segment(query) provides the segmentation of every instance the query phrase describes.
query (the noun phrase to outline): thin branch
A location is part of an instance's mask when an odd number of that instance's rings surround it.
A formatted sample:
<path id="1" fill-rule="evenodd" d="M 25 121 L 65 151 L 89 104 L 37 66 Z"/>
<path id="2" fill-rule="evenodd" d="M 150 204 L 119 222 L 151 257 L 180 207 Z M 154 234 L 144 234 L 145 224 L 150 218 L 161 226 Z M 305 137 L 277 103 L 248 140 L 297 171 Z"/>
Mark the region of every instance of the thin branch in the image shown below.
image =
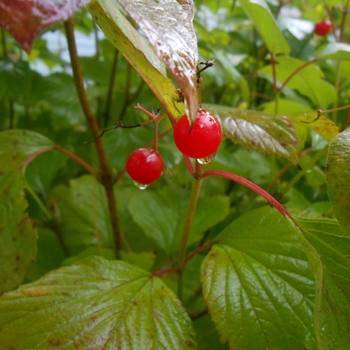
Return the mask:
<path id="1" fill-rule="evenodd" d="M 96 176 L 96 172 L 94 168 L 84 160 L 68 150 L 58 145 L 54 145 L 54 149 L 66 155 L 81 165 L 90 173 L 94 176 Z"/>
<path id="2" fill-rule="evenodd" d="M 283 216 L 287 217 L 292 218 L 291 214 L 286 208 L 267 192 L 257 185 L 250 181 L 238 175 L 218 170 L 208 170 L 210 171 L 205 171 L 203 177 L 213 176 L 217 176 L 226 178 L 239 183 L 247 187 L 268 201 L 268 203 L 277 209 Z"/>
<path id="3" fill-rule="evenodd" d="M 153 273 L 152 274 L 153 277 L 157 277 L 173 273 L 177 273 L 178 270 L 174 268 L 166 268 L 168 269 L 164 269 L 156 271 Z"/>
<path id="4" fill-rule="evenodd" d="M 110 79 L 109 84 L 107 96 L 106 105 L 104 113 L 104 124 L 105 128 L 108 124 L 108 121 L 110 117 L 111 102 L 112 100 L 113 91 L 115 79 L 118 66 L 118 62 L 119 52 L 117 49 L 115 49 L 113 61 L 110 75 Z"/>
<path id="5" fill-rule="evenodd" d="M 195 256 L 203 251 L 204 251 L 211 248 L 215 243 L 216 242 L 209 242 L 197 248 L 188 255 L 185 259 L 185 264 L 187 264 L 189 260 L 190 260 Z"/>
<path id="6" fill-rule="evenodd" d="M 119 227 L 119 222 L 117 214 L 117 206 L 115 196 L 113 189 L 113 182 L 111 173 L 109 167 L 105 148 L 101 138 L 99 138 L 100 132 L 89 102 L 85 89 L 78 55 L 76 45 L 74 31 L 74 26 L 71 18 L 64 22 L 65 29 L 70 56 L 74 79 L 79 100 L 88 124 L 93 136 L 96 140 L 95 144 L 100 164 L 101 172 L 101 180 L 106 192 L 109 211 L 116 252 L 119 258 L 119 251 L 121 248 L 122 242 L 121 233 Z"/>
<path id="7" fill-rule="evenodd" d="M 7 52 L 6 35 L 5 30 L 2 28 L 0 28 L 1 40 L 1 44 L 3 56 L 5 59 L 7 56 Z"/>
<path id="8" fill-rule="evenodd" d="M 276 90 L 281 91 L 284 89 L 284 88 L 292 78 L 302 70 L 308 66 L 318 61 L 319 59 L 317 58 L 315 58 L 311 60 L 306 62 L 299 67 L 293 72 L 288 76 L 281 86 L 281 87 Z"/>

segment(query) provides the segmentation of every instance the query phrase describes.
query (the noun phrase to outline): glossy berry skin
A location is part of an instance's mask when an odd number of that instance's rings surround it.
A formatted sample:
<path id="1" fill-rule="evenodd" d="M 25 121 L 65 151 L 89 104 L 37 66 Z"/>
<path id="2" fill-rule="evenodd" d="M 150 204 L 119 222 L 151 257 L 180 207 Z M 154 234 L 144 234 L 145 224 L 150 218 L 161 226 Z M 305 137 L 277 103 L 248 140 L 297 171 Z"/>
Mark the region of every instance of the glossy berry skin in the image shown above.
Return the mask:
<path id="1" fill-rule="evenodd" d="M 221 141 L 222 133 L 220 124 L 216 118 L 208 112 L 202 109 L 198 111 L 197 116 L 191 128 L 187 115 L 183 115 L 176 123 L 174 129 L 174 140 L 176 145 L 181 152 L 188 157 L 200 159 L 208 157 L 216 153 Z"/>
<path id="2" fill-rule="evenodd" d="M 320 36 L 324 36 L 330 33 L 332 29 L 332 24 L 330 21 L 326 20 L 322 20 L 318 22 L 317 22 L 315 26 L 315 30 L 314 30 L 316 35 Z"/>
<path id="3" fill-rule="evenodd" d="M 133 180 L 141 184 L 147 185 L 157 180 L 161 176 L 164 166 L 163 161 L 159 153 L 153 150 L 145 148 L 140 148 L 131 153 L 127 161 L 126 168 L 127 172 Z"/>

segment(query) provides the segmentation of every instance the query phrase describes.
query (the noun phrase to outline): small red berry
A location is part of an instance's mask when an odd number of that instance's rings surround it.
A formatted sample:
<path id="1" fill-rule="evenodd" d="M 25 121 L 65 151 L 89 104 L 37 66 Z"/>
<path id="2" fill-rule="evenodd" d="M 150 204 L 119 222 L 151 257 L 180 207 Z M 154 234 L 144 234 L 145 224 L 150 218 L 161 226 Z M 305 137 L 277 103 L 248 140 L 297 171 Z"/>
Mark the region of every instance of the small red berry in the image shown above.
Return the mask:
<path id="1" fill-rule="evenodd" d="M 320 21 L 316 23 L 314 31 L 316 35 L 320 36 L 324 36 L 331 32 L 331 31 L 333 27 L 331 22 L 327 20 L 320 20 Z"/>
<path id="2" fill-rule="evenodd" d="M 219 146 L 221 141 L 222 132 L 220 124 L 214 116 L 205 110 L 202 109 L 198 111 L 196 118 L 191 128 L 190 123 L 186 114 L 179 119 L 175 125 L 174 130 L 174 140 L 176 145 L 181 152 L 188 157 L 202 159 L 210 156 L 214 154 Z"/>
<path id="3" fill-rule="evenodd" d="M 147 185 L 157 180 L 161 176 L 163 169 L 164 165 L 161 157 L 157 151 L 145 148 L 140 148 L 131 153 L 127 161 L 126 168 L 127 172 L 133 180 L 141 184 Z"/>

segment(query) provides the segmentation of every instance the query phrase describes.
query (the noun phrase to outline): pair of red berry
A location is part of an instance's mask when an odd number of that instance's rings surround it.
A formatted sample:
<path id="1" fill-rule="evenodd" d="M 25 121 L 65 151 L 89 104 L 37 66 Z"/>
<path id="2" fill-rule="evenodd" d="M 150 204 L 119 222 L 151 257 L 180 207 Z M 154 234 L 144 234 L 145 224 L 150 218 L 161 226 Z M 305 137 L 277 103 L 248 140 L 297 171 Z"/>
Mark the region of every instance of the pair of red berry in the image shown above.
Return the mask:
<path id="1" fill-rule="evenodd" d="M 187 115 L 183 115 L 176 123 L 174 129 L 174 141 L 179 150 L 186 156 L 193 158 L 201 159 L 209 157 L 215 153 L 220 143 L 222 134 L 221 127 L 217 119 L 207 111 L 200 109 L 192 126 L 191 126 Z M 134 151 L 128 158 L 126 166 L 126 170 L 132 179 L 136 182 L 143 185 L 147 185 L 155 181 L 161 176 L 164 165 L 162 158 L 157 151 L 145 148 L 141 148 Z"/>

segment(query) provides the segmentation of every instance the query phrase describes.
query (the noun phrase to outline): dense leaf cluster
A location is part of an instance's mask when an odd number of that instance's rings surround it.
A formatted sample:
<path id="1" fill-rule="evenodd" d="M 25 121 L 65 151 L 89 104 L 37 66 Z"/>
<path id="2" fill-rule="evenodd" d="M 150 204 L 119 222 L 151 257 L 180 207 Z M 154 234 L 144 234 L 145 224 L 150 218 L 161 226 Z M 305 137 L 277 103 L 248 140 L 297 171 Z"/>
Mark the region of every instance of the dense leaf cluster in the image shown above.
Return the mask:
<path id="1" fill-rule="evenodd" d="M 182 1 L 129 1 L 119 0 L 22 2 L 0 1 L 0 142 L 0 349 L 251 349 L 348 349 L 350 342 L 350 252 L 349 131 L 350 111 L 348 107 L 350 58 L 348 3 L 339 0 L 276 2 L 262 0 Z M 223 138 L 213 162 L 206 165 L 182 155 L 173 142 L 173 125 L 186 112 L 193 121 L 199 105 L 220 120 Z M 142 192 L 124 171 L 129 155 L 141 146 L 158 150 L 165 166 L 162 176 Z M 314 35 L 315 23 L 327 17 L 332 23 L 332 32 L 322 37 Z M 74 39 L 87 37 L 95 44 L 94 53 L 84 57 Z M 58 50 L 52 49 L 52 38 L 58 38 Z M 47 30 L 33 41 L 40 30 Z"/>

